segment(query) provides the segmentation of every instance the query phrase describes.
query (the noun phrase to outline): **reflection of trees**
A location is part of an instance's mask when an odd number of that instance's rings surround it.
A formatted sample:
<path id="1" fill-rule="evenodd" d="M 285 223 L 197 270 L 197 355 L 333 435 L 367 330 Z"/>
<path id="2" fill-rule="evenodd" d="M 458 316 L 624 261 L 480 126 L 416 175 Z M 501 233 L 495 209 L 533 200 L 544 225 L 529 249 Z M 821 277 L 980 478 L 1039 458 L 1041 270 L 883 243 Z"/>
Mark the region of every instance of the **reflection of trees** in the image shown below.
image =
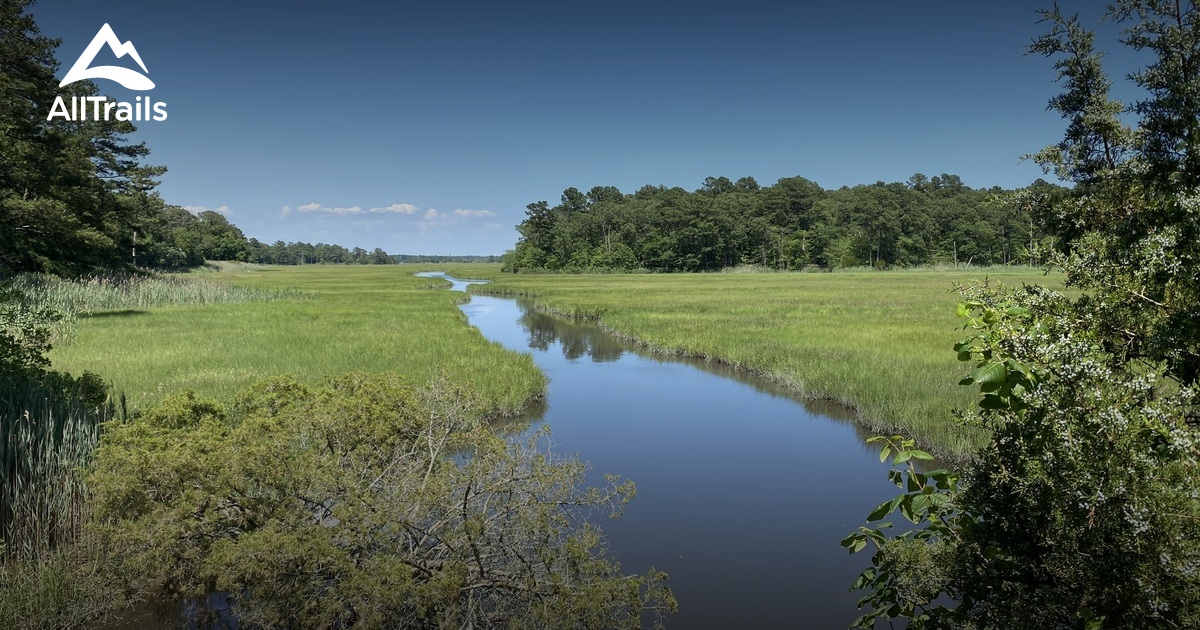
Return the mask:
<path id="1" fill-rule="evenodd" d="M 678 356 L 664 357 L 625 343 L 590 322 L 578 322 L 539 311 L 529 302 L 517 301 L 523 312 L 518 323 L 527 331 L 530 349 L 548 352 L 554 343 L 560 343 L 565 357 L 573 361 L 587 354 L 596 362 L 615 362 L 627 352 L 656 361 L 686 364 L 704 372 L 746 384 L 765 395 L 792 400 L 800 404 L 811 414 L 852 426 L 866 450 L 878 454 L 881 444 L 866 445 L 866 440 L 879 432 L 855 420 L 857 414 L 853 409 L 838 401 L 825 399 L 805 399 L 795 390 L 777 381 L 722 363 L 699 358 Z M 545 412 L 545 402 L 541 402 L 515 423 L 513 427 L 541 419 Z M 944 466 L 942 462 L 918 462 L 918 470 L 923 472 Z"/>
<path id="2" fill-rule="evenodd" d="M 564 356 L 573 361 L 587 354 L 596 362 L 609 362 L 618 360 L 626 349 L 625 345 L 611 335 L 588 323 L 577 323 L 538 311 L 526 305 L 521 305 L 524 312 L 519 322 L 529 333 L 529 346 L 534 349 L 545 351 L 555 342 L 561 343 Z"/>

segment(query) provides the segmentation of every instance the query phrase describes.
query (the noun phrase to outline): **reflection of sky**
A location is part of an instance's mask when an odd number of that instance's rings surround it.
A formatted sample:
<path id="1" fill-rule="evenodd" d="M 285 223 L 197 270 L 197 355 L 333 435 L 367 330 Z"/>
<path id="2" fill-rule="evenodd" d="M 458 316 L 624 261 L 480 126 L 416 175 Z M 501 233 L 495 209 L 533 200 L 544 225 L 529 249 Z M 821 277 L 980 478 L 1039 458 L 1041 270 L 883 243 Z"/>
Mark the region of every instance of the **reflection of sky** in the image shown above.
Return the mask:
<path id="1" fill-rule="evenodd" d="M 551 439 L 559 453 L 577 453 L 591 464 L 589 483 L 601 483 L 603 473 L 618 473 L 638 483 L 638 494 L 621 520 L 600 522 L 625 572 L 642 571 L 651 566 L 667 571 L 683 611 L 670 625 L 691 628 L 766 627 L 845 627 L 857 614 L 848 586 L 866 561 L 866 556 L 849 556 L 838 544 L 879 503 L 895 493 L 881 466 L 852 423 L 819 414 L 821 405 L 803 406 L 774 384 L 716 364 L 650 356 L 585 323 L 571 322 L 531 309 L 511 299 L 477 296 L 461 308 L 486 338 L 531 355 L 550 380 L 544 419 L 553 428 Z"/>

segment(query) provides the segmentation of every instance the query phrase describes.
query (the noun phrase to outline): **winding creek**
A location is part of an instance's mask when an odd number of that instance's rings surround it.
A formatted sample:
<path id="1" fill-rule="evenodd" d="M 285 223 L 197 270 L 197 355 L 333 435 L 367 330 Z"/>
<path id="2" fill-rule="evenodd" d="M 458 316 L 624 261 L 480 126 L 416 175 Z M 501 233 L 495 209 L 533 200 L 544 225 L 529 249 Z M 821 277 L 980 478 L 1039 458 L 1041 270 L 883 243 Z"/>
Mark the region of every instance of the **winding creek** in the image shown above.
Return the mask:
<path id="1" fill-rule="evenodd" d="M 570 321 L 538 311 L 527 301 L 474 294 L 462 308 L 468 319 L 486 338 L 518 352 L 530 353 L 550 382 L 545 406 L 532 411 L 530 431 L 547 422 L 557 451 L 577 454 L 591 465 L 589 482 L 600 483 L 607 472 L 635 480 L 639 492 L 620 519 L 601 522 L 611 550 L 626 572 L 641 572 L 652 566 L 667 572 L 681 612 L 667 620 L 670 628 L 845 628 L 858 615 L 849 585 L 868 559 L 863 553 L 852 557 L 838 545 L 843 537 L 863 522 L 868 511 L 896 493 L 876 455 L 843 408 L 799 401 L 771 382 L 718 364 L 650 354 L 589 324 Z M 470 283 L 439 274 L 421 274 L 447 278 L 461 292 Z"/>

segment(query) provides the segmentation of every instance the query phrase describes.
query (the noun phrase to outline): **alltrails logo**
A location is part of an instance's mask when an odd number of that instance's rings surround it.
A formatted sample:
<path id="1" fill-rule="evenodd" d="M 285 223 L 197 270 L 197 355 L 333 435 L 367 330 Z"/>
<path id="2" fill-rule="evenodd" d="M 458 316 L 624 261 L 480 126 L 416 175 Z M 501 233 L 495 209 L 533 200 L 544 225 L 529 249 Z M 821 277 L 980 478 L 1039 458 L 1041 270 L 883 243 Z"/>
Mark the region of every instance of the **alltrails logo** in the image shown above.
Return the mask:
<path id="1" fill-rule="evenodd" d="M 97 55 L 106 44 L 118 59 L 129 55 L 147 75 L 148 69 L 131 41 L 121 42 L 107 22 L 101 28 L 60 83 L 60 87 L 85 79 L 107 79 L 115 82 L 130 90 L 144 91 L 153 89 L 155 85 L 146 75 L 131 69 L 117 66 L 90 66 Z M 166 102 L 153 102 L 149 96 L 137 96 L 134 103 L 110 101 L 104 96 L 71 97 L 69 108 L 66 100 L 61 95 L 56 98 L 48 117 L 48 121 L 58 117 L 73 121 L 99 120 L 138 121 L 162 121 L 167 119 Z"/>

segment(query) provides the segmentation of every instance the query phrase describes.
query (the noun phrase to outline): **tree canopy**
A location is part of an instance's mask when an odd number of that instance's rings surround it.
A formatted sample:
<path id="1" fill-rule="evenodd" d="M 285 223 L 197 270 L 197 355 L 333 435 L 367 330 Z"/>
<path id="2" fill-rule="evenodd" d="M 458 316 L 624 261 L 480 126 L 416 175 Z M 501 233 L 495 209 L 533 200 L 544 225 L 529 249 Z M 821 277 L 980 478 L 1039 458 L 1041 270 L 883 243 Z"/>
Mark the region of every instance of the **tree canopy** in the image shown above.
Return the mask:
<path id="1" fill-rule="evenodd" d="M 969 188 L 955 175 L 926 176 L 918 173 L 904 183 L 879 183 L 829 190 L 801 177 L 786 178 L 764 188 L 749 176 L 733 182 L 725 177 L 708 177 L 699 190 L 646 186 L 629 195 L 611 186 L 597 186 L 585 193 L 570 187 L 555 207 L 544 201 L 528 205 L 526 217 L 517 227 L 521 240 L 505 257 L 507 270 L 647 269 L 657 271 L 709 271 L 745 264 L 781 269 L 905 266 L 947 263 L 1000 264 L 1037 262 L 1035 250 L 1048 235 L 1042 221 L 1012 200 L 1011 190 Z M 1056 196 L 1064 189 L 1040 180 L 1026 189 Z"/>

